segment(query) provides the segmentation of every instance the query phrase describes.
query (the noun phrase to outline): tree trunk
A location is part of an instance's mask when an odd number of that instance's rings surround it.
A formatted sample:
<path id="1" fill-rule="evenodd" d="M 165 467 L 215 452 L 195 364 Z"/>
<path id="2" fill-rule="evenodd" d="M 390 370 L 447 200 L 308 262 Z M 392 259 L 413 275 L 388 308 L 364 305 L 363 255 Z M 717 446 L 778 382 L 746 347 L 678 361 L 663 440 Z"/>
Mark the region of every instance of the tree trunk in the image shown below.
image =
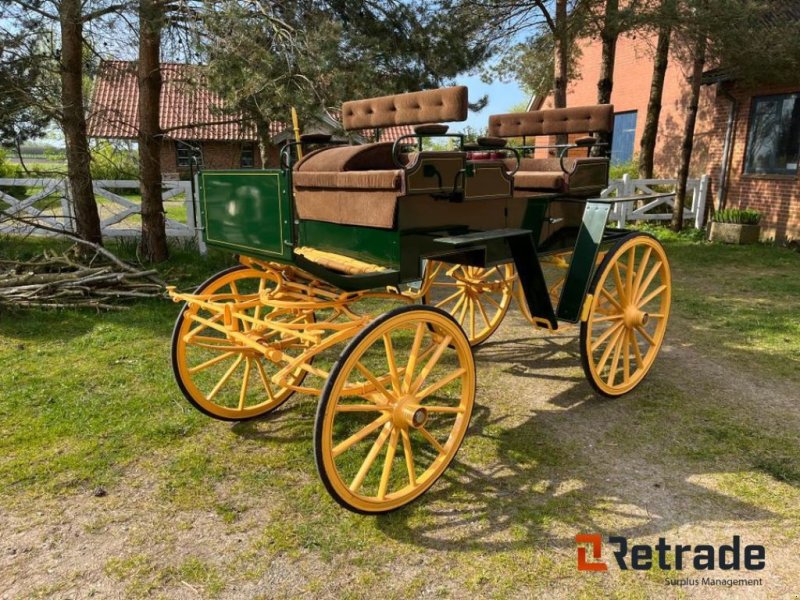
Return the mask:
<path id="1" fill-rule="evenodd" d="M 671 25 L 667 23 L 660 28 L 656 48 L 650 93 L 645 123 L 640 143 L 639 164 L 638 169 L 640 178 L 652 178 L 654 169 L 654 153 L 660 117 L 664 82 L 669 59 L 670 38 L 672 31 Z"/>
<path id="2" fill-rule="evenodd" d="M 162 77 L 160 69 L 160 53 L 162 22 L 161 10 L 153 0 L 140 0 L 139 9 L 140 32 L 139 39 L 138 82 L 139 89 L 138 110 L 139 119 L 138 133 L 142 227 L 141 252 L 146 259 L 153 262 L 162 262 L 168 258 L 168 249 L 162 191 L 161 151 L 163 135 L 160 126 L 160 96 L 162 84 Z"/>
<path id="3" fill-rule="evenodd" d="M 258 146 L 262 164 L 262 168 L 267 168 L 269 164 L 272 145 L 271 138 L 269 131 L 269 123 L 259 118 L 256 123 L 256 127 L 258 139 Z"/>
<path id="4" fill-rule="evenodd" d="M 601 51 L 601 65 L 600 74 L 597 86 L 598 90 L 597 104 L 610 104 L 612 95 L 616 47 L 619 34 L 618 12 L 619 4 L 618 0 L 606 0 L 604 22 L 601 37 L 602 46 Z M 608 146 L 611 135 L 607 132 L 598 132 L 597 137 L 600 145 L 593 147 L 593 154 L 600 156 L 611 150 Z"/>
<path id="5" fill-rule="evenodd" d="M 69 188 L 75 215 L 75 232 L 81 238 L 97 244 L 102 243 L 100 220 L 93 190 L 90 168 L 90 157 L 83 101 L 83 25 L 81 19 L 81 0 L 62 0 L 59 4 L 59 18 L 61 42 L 61 88 L 62 116 L 61 122 L 65 138 Z"/>
<path id="6" fill-rule="evenodd" d="M 675 199 L 671 223 L 672 230 L 678 232 L 683 228 L 683 214 L 688 177 L 693 145 L 695 128 L 700 96 L 702 75 L 705 61 L 707 42 L 705 35 L 700 34 L 696 42 L 693 51 L 694 56 L 690 81 L 690 99 L 685 122 L 681 150 L 681 162 L 679 168 Z"/>
<path id="7" fill-rule="evenodd" d="M 567 92 L 569 65 L 569 57 L 570 47 L 567 22 L 568 15 L 567 8 L 567 0 L 556 0 L 555 10 L 554 55 L 554 83 L 553 96 L 555 108 L 565 108 L 567 104 Z M 562 134 L 555 137 L 557 145 L 567 143 L 567 136 Z"/>

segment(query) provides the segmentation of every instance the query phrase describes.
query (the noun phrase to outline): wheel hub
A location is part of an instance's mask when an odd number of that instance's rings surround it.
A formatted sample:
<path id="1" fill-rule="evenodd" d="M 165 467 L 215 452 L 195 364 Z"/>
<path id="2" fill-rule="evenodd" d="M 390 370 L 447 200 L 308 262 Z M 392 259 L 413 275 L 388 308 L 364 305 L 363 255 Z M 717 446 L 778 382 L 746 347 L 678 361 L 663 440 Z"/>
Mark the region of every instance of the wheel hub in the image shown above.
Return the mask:
<path id="1" fill-rule="evenodd" d="M 428 419 L 428 412 L 426 408 L 419 405 L 415 397 L 409 395 L 401 398 L 394 407 L 393 414 L 393 421 L 396 426 L 405 429 L 413 428 L 418 429 L 424 426 Z"/>
<path id="2" fill-rule="evenodd" d="M 640 310 L 632 304 L 627 306 L 623 314 L 624 318 L 624 322 L 627 328 L 630 329 L 643 326 L 649 321 L 649 314 Z"/>

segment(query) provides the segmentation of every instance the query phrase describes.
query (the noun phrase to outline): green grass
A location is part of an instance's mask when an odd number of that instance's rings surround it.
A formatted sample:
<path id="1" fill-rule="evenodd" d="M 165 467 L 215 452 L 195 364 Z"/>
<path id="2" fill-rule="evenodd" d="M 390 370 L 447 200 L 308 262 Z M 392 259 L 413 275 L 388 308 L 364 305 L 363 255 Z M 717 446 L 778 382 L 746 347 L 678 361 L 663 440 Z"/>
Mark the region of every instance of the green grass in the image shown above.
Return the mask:
<path id="1" fill-rule="evenodd" d="M 582 381 L 575 344 L 568 339 L 551 358 L 543 358 L 545 342 L 523 329 L 478 351 L 479 398 L 465 446 L 444 478 L 413 506 L 381 518 L 365 518 L 342 510 L 327 496 L 316 475 L 311 438 L 316 398 L 298 396 L 268 419 L 232 425 L 214 421 L 193 410 L 177 392 L 170 367 L 169 342 L 177 304 L 155 300 L 136 303 L 122 313 L 36 310 L 0 313 L 0 495 L 5 510 L 25 516 L 53 506 L 77 506 L 76 514 L 90 513 L 81 530 L 94 541 L 127 534 L 123 547 L 100 551 L 94 562 L 120 596 L 139 597 L 195 593 L 211 598 L 256 586 L 266 597 L 307 596 L 372 597 L 379 587 L 387 598 L 423 593 L 436 597 L 533 595 L 651 597 L 663 592 L 663 573 L 586 576 L 575 571 L 573 537 L 576 532 L 614 532 L 649 541 L 675 528 L 742 521 L 777 540 L 796 533 L 800 502 L 800 415 L 769 397 L 757 408 L 725 392 L 701 373 L 686 373 L 667 351 L 648 380 L 633 394 L 614 401 L 595 399 Z M 718 246 L 660 232 L 674 268 L 674 313 L 667 345 L 687 349 L 751 382 L 790 387 L 798 383 L 800 344 L 800 254 L 768 246 Z M 159 269 L 165 279 L 186 290 L 234 261 L 223 253 L 200 259 L 193 251 L 173 248 L 173 258 Z M 64 248 L 58 241 L 0 239 L 0 256 L 25 258 L 43 249 Z M 30 593 L 46 596 L 71 586 L 55 577 Z M 113 247 L 131 258 L 131 244 Z M 107 499 L 92 496 L 99 487 L 109 492 Z M 128 523 L 131 532 L 121 534 L 118 523 Z M 560 388 L 548 396 L 549 380 Z"/>

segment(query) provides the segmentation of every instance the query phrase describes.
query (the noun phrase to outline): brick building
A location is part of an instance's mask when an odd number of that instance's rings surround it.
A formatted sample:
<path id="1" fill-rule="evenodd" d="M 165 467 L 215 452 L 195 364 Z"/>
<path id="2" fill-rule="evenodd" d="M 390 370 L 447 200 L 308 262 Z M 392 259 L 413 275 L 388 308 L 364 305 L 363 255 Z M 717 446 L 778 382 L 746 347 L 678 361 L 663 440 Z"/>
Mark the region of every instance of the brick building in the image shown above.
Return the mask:
<path id="1" fill-rule="evenodd" d="M 263 166 L 254 129 L 241 115 L 227 113 L 220 98 L 204 86 L 202 66 L 171 63 L 163 63 L 161 67 L 162 77 L 160 124 L 164 134 L 161 158 L 162 172 L 165 179 L 188 178 L 193 168 L 224 169 L 277 167 L 279 159 L 279 146 L 293 137 L 284 123 L 273 123 L 270 135 L 276 143 L 270 150 L 268 163 Z M 90 138 L 116 140 L 136 140 L 138 127 L 138 82 L 135 62 L 123 61 L 103 61 L 95 79 L 88 121 L 88 132 Z M 380 141 L 392 141 L 398 137 L 412 132 L 411 127 L 394 127 L 380 130 Z M 323 118 L 311 130 L 333 132 L 335 122 Z M 363 137 L 373 138 L 373 132 L 364 132 Z"/>
<path id="2" fill-rule="evenodd" d="M 800 79 L 752 88 L 747 88 L 726 77 L 724 73 L 709 71 L 705 76 L 699 106 L 691 169 L 692 177 L 707 173 L 713 181 L 710 192 L 714 207 L 744 207 L 758 209 L 762 214 L 762 236 L 766 239 L 800 239 L 800 179 L 797 174 L 800 149 Z M 615 123 L 612 144 L 612 161 L 619 163 L 632 159 L 638 152 L 646 115 L 652 75 L 655 38 L 621 36 L 617 47 L 612 101 L 615 109 Z M 689 92 L 686 77 L 690 68 L 672 55 L 666 75 L 654 162 L 656 177 L 674 178 L 678 171 L 681 138 Z M 601 59 L 600 41 L 589 40 L 582 43 L 577 77 L 568 88 L 568 107 L 595 103 Z"/>

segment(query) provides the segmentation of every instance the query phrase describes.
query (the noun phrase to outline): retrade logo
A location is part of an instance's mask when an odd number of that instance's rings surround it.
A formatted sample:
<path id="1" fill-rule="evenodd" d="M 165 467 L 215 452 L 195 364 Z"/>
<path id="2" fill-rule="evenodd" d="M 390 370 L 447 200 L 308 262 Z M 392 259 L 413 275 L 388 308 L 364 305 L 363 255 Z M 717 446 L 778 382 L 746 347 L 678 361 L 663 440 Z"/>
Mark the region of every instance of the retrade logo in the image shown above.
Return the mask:
<path id="1" fill-rule="evenodd" d="M 734 535 L 730 544 L 717 546 L 710 544 L 668 544 L 662 536 L 654 546 L 646 544 L 630 544 L 627 538 L 620 536 L 609 536 L 605 541 L 611 548 L 611 555 L 620 570 L 648 570 L 655 568 L 666 571 L 672 570 L 681 571 L 688 566 L 697 571 L 732 570 L 760 571 L 766 567 L 766 551 L 764 546 L 756 544 L 742 545 L 740 536 Z M 608 571 L 608 565 L 603 559 L 603 540 L 600 534 L 578 534 L 575 538 L 577 546 L 577 565 L 579 571 Z"/>

